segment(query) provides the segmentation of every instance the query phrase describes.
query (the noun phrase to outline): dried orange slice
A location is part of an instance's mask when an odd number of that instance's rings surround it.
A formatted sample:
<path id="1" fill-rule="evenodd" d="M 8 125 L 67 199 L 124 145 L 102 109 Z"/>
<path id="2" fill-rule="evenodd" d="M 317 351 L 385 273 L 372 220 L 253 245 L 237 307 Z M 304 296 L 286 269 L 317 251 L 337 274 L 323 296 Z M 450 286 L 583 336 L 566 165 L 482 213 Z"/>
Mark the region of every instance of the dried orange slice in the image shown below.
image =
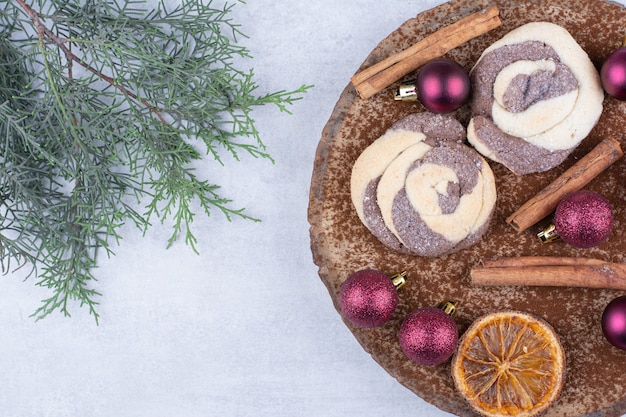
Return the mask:
<path id="1" fill-rule="evenodd" d="M 560 394 L 565 378 L 565 354 L 558 336 L 552 327 L 543 320 L 530 314 L 516 311 L 503 311 L 486 315 L 474 321 L 461 338 L 458 349 L 452 360 L 452 375 L 456 387 L 474 409 L 482 415 L 491 417 L 508 416 L 528 417 L 535 416 L 546 410 Z"/>

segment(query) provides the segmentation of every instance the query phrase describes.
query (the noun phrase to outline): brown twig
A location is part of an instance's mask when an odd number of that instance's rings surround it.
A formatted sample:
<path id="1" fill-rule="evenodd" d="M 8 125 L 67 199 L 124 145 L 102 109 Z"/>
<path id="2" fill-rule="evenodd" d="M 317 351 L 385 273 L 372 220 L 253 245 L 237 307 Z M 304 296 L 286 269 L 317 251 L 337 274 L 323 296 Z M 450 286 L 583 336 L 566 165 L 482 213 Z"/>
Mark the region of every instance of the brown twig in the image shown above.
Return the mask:
<path id="1" fill-rule="evenodd" d="M 125 95 L 141 103 L 153 112 L 163 123 L 168 123 L 163 115 L 161 110 L 143 98 L 139 98 L 137 94 L 131 91 L 115 81 L 112 77 L 105 74 L 88 64 L 69 49 L 66 44 L 66 39 L 60 38 L 49 29 L 42 21 L 38 13 L 29 5 L 22 0 L 15 0 L 30 18 L 33 22 L 37 30 L 38 36 L 42 42 L 46 40 L 56 45 L 64 54 L 68 62 L 68 70 L 70 78 L 72 77 L 72 65 L 74 62 L 78 64 L 115 88 Z"/>

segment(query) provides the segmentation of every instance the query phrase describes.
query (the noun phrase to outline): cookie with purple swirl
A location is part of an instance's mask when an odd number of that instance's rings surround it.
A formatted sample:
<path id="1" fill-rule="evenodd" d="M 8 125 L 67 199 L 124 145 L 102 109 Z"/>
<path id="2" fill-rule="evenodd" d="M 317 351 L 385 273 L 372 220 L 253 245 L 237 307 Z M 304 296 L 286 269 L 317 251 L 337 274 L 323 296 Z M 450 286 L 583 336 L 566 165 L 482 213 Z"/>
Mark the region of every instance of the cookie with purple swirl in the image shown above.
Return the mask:
<path id="1" fill-rule="evenodd" d="M 486 49 L 470 72 L 473 93 L 471 101 L 472 115 L 467 131 L 468 141 L 484 156 L 507 167 L 513 172 L 520 175 L 546 171 L 562 163 L 588 134 L 598 121 L 602 111 L 604 94 L 598 73 L 587 54 L 565 28 L 552 23 L 544 22 L 532 22 L 519 27 L 509 33 Z"/>
<path id="2" fill-rule="evenodd" d="M 365 149 L 354 164 L 351 179 L 351 195 L 357 214 L 365 226 L 385 245 L 394 250 L 418 256 L 437 257 L 452 253 L 477 243 L 487 229 L 496 201 L 495 181 L 489 165 L 476 151 L 463 143 L 465 132 L 463 126 L 455 119 L 448 116 L 421 113 L 409 116 L 397 122 L 383 135 Z"/>

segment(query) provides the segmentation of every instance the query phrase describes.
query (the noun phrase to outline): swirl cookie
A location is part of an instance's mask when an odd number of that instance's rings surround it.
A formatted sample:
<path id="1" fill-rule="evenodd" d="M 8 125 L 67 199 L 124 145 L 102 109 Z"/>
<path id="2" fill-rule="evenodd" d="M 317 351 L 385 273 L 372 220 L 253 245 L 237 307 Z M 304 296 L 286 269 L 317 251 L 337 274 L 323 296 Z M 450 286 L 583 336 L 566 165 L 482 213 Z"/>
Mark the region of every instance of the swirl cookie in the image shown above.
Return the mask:
<path id="1" fill-rule="evenodd" d="M 484 156 L 507 167 L 513 172 L 520 175 L 546 171 L 560 164 L 589 133 L 599 120 L 604 94 L 598 73 L 586 53 L 565 29 L 555 24 L 544 22 L 534 22 L 522 26 L 510 32 L 485 50 L 470 73 L 473 95 L 471 101 L 472 115 L 467 132 L 468 141 Z"/>
<path id="2" fill-rule="evenodd" d="M 383 244 L 394 250 L 409 254 L 430 257 L 442 256 L 476 244 L 487 229 L 496 200 L 495 180 L 488 164 L 476 151 L 462 143 L 465 137 L 464 128 L 458 121 L 448 116 L 420 113 L 411 115 L 397 122 L 384 134 L 363 151 L 353 166 L 351 181 L 351 195 L 353 204 L 361 221 Z"/>

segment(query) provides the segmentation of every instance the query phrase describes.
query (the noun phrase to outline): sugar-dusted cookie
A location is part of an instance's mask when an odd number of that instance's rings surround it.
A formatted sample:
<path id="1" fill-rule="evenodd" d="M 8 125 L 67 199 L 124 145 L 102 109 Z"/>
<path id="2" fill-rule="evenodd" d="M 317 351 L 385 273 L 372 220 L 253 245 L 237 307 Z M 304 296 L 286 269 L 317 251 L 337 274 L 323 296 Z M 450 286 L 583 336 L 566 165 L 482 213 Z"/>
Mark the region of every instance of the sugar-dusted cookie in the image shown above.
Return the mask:
<path id="1" fill-rule="evenodd" d="M 604 95 L 599 76 L 587 54 L 564 28 L 553 23 L 541 22 L 531 22 L 513 30 L 485 50 L 470 73 L 473 94 L 471 99 L 472 115 L 467 132 L 468 141 L 484 156 L 502 164 L 515 173 L 520 175 L 548 170 L 560 164 L 579 144 L 597 123 L 601 114 Z"/>
<path id="2" fill-rule="evenodd" d="M 465 139 L 465 129 L 456 119 L 432 113 L 426 112 L 412 114 L 397 121 L 380 137 L 376 140 L 363 151 L 353 166 L 351 178 L 351 197 L 358 216 L 366 227 L 385 245 L 400 252 L 407 252 L 403 245 L 384 223 L 377 201 L 376 193 L 378 182 L 389 165 L 397 156 L 412 145 L 417 145 L 424 149 L 430 148 L 427 144 L 437 140 L 461 141 Z"/>
<path id="3" fill-rule="evenodd" d="M 473 245 L 478 241 L 487 228 L 496 200 L 495 182 L 490 168 L 484 159 L 473 149 L 463 144 L 465 133 L 461 124 L 451 117 L 429 113 L 420 113 L 411 115 L 397 122 L 384 134 L 363 151 L 353 166 L 351 181 L 351 197 L 357 213 L 364 225 L 385 245 L 395 250 L 414 255 L 433 257 L 445 255 Z"/>

